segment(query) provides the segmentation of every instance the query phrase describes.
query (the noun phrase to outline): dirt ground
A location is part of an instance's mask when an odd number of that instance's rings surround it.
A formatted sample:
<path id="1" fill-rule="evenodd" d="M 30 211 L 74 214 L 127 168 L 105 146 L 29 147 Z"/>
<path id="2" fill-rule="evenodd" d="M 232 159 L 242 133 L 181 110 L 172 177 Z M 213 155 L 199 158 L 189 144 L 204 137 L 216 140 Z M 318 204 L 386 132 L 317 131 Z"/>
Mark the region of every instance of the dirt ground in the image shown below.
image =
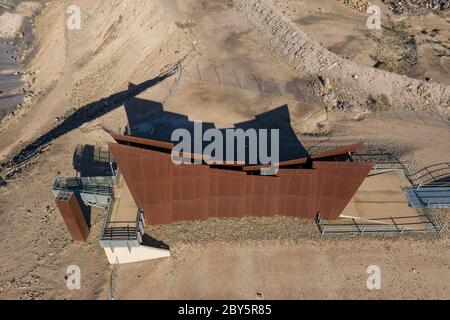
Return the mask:
<path id="1" fill-rule="evenodd" d="M 6 160 L 29 143 L 54 128 L 63 128 L 50 136 L 51 142 L 0 188 L 0 251 L 3 257 L 0 266 L 0 299 L 107 299 L 112 289 L 115 299 L 231 298 L 254 299 L 259 292 L 265 299 L 328 298 L 358 299 L 385 298 L 403 299 L 450 298 L 449 238 L 446 230 L 442 236 L 378 236 L 321 238 L 313 221 L 281 219 L 247 219 L 175 224 L 146 229 L 149 236 L 170 245 L 172 258 L 111 268 L 98 240 L 103 212 L 91 211 L 91 233 L 87 243 L 76 243 L 71 240 L 50 192 L 55 178 L 75 176 L 73 153 L 78 144 L 104 146 L 112 140 L 103 127 L 122 131 L 129 123 L 129 117 L 145 118 L 145 109 L 166 100 L 165 110 L 186 115 L 192 120 L 212 121 L 222 128 L 252 118 L 257 114 L 287 104 L 290 112 L 292 125 L 300 140 L 309 146 L 325 142 L 330 144 L 363 140 L 396 151 L 401 160 L 414 162 L 415 168 L 450 160 L 450 130 L 447 122 L 412 112 L 401 111 L 377 113 L 327 110 L 322 100 L 311 93 L 314 79 L 293 69 L 269 49 L 266 42 L 249 24 L 245 17 L 232 6 L 232 1 L 147 1 L 143 0 L 123 1 L 77 1 L 82 10 L 82 30 L 66 30 L 66 8 L 73 3 L 67 0 L 49 2 L 35 20 L 36 49 L 23 69 L 31 91 L 25 104 L 0 124 L 0 162 Z M 378 44 L 355 29 L 343 26 L 348 14 L 350 21 L 360 21 L 364 16 L 338 2 L 332 4 L 338 12 L 335 22 L 346 31 L 338 37 L 333 33 L 321 33 L 333 18 L 318 19 L 317 2 L 298 1 L 314 18 L 302 17 L 306 29 L 329 48 L 344 56 L 357 52 L 350 58 L 369 66 L 373 61 L 368 57 L 376 52 Z M 170 96 L 169 91 L 173 87 L 174 77 L 158 83 L 148 82 L 180 59 L 186 70 L 175 95 Z M 370 291 L 366 289 L 367 267 L 372 264 L 380 266 L 382 273 L 382 290 Z M 72 264 L 81 268 L 81 290 L 67 290 L 65 276 L 66 270 Z M 422 64 L 424 69 L 434 80 L 449 84 L 449 74 Z M 298 85 L 298 90 L 279 94 L 281 84 Z M 267 81 L 264 94 L 260 94 L 257 82 L 250 82 L 251 77 Z M 347 46 L 339 44 L 347 37 L 357 38 Z M 130 104 L 130 97 L 141 99 L 139 107 Z M 232 80 L 235 71 L 239 80 L 247 79 L 246 85 Z M 443 224 L 448 225 L 448 211 L 442 214 Z M 225 75 L 217 77 L 216 68 Z M 199 68 L 202 76 L 195 76 Z"/>
<path id="2" fill-rule="evenodd" d="M 435 249 L 449 249 L 444 240 L 418 244 L 416 240 L 397 239 L 390 241 L 384 241 L 364 239 L 340 240 L 306 240 L 296 243 L 289 241 L 261 241 L 238 243 L 209 243 L 205 245 L 179 245 L 171 248 L 173 254 L 170 259 L 120 266 L 118 273 L 118 280 L 114 295 L 117 299 L 256 299 L 259 292 L 266 299 L 449 299 L 449 284 L 446 280 L 450 275 L 449 260 Z M 369 275 L 366 272 L 369 265 L 378 265 L 381 270 L 381 289 L 372 291 L 367 289 L 366 282 Z"/>
<path id="3" fill-rule="evenodd" d="M 368 15 L 364 10 L 356 10 L 350 7 L 336 5 L 335 1 L 318 0 L 313 2 L 301 0 L 289 0 L 287 1 L 274 1 L 275 6 L 281 10 L 291 20 L 300 26 L 314 39 L 318 41 L 332 52 L 361 64 L 372 67 L 378 62 L 384 62 L 386 70 L 418 79 L 431 79 L 435 82 L 450 84 L 450 59 L 448 52 L 450 44 L 449 40 L 450 28 L 448 14 L 441 15 L 432 13 L 421 15 L 398 15 L 391 11 L 388 6 L 379 1 L 371 1 L 371 3 L 380 6 L 381 12 L 382 32 L 367 29 L 366 22 Z"/>

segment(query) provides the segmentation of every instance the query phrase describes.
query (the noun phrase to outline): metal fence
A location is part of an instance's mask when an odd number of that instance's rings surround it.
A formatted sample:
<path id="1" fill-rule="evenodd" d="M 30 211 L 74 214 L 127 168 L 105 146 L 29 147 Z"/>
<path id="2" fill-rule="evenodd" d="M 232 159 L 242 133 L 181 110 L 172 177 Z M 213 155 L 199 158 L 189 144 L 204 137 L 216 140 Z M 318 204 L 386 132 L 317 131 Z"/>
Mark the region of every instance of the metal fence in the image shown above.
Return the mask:
<path id="1" fill-rule="evenodd" d="M 401 234 L 412 233 L 434 233 L 441 234 L 444 229 L 443 223 L 439 221 L 437 212 L 431 208 L 424 207 L 416 210 L 420 213 L 416 216 L 402 217 L 395 217 L 372 219 L 364 221 L 355 219 L 342 218 L 335 221 L 324 221 L 318 214 L 315 220 L 321 235 L 332 234 L 358 234 L 381 233 L 397 233 Z M 387 170 L 402 170 L 413 186 L 420 188 L 427 180 L 427 185 L 440 186 L 449 182 L 433 182 L 429 180 L 450 176 L 450 168 L 449 163 L 445 163 L 437 164 L 412 173 L 413 162 L 407 161 L 401 161 L 398 157 L 391 153 L 369 144 L 364 146 L 364 148 L 352 155 L 354 160 L 374 163 L 374 167 L 371 174 L 375 174 L 380 171 Z M 323 144 L 316 148 L 315 152 L 325 149 L 330 148 L 329 144 L 326 148 Z"/>
<path id="2" fill-rule="evenodd" d="M 443 232 L 444 228 L 443 224 L 438 223 L 427 214 L 422 214 L 417 216 L 403 217 L 396 217 L 373 219 L 366 222 L 358 221 L 355 219 L 343 219 L 338 222 L 325 222 L 318 214 L 315 221 L 322 236 L 329 234 L 360 234 L 360 235 L 372 233 L 396 233 L 400 234 L 413 233 L 436 233 L 439 235 Z M 423 219 L 423 221 L 415 222 L 404 222 L 408 219 Z"/>
<path id="3" fill-rule="evenodd" d="M 176 79 L 169 89 L 168 96 L 162 100 L 165 104 L 169 98 L 174 96 L 181 82 L 181 78 L 204 82 L 220 86 L 228 87 L 240 90 L 245 90 L 254 92 L 260 95 L 280 96 L 306 103 L 319 102 L 311 86 L 311 82 L 307 79 L 284 79 L 259 75 L 254 73 L 250 74 L 240 70 L 229 68 L 214 66 L 205 67 L 198 64 L 189 66 L 185 66 L 179 63 L 177 71 L 177 75 Z"/>
<path id="4" fill-rule="evenodd" d="M 444 162 L 432 165 L 421 169 L 415 172 L 411 172 L 411 169 L 406 173 L 408 178 L 413 186 L 419 188 L 423 186 L 432 187 L 450 187 L 450 162 Z"/>
<path id="5" fill-rule="evenodd" d="M 114 300 L 114 296 L 115 290 L 117 286 L 119 275 L 118 276 L 120 265 L 118 258 L 116 256 L 116 263 L 112 265 L 110 279 L 108 294 L 108 300 Z"/>
<path id="6" fill-rule="evenodd" d="M 113 185 L 116 181 L 111 177 L 93 177 L 89 178 L 57 178 L 54 183 L 53 187 L 53 191 L 58 191 L 65 190 L 76 191 L 82 193 L 87 193 L 107 196 L 111 196 L 113 189 Z"/>
<path id="7" fill-rule="evenodd" d="M 175 66 L 175 79 L 172 83 L 169 88 L 168 94 L 162 99 L 162 103 L 163 107 L 165 107 L 171 97 L 175 96 L 176 93 L 181 83 L 181 81 L 183 74 L 183 68 L 181 62 L 178 62 Z"/>
<path id="8" fill-rule="evenodd" d="M 372 113 L 371 116 L 376 117 L 388 118 L 393 119 L 399 120 L 403 122 L 414 123 L 422 125 L 431 126 L 435 126 L 445 128 L 450 128 L 450 122 L 444 118 L 440 115 L 421 112 L 416 111 L 412 106 L 407 110 L 402 110 L 392 107 L 387 110 Z"/>

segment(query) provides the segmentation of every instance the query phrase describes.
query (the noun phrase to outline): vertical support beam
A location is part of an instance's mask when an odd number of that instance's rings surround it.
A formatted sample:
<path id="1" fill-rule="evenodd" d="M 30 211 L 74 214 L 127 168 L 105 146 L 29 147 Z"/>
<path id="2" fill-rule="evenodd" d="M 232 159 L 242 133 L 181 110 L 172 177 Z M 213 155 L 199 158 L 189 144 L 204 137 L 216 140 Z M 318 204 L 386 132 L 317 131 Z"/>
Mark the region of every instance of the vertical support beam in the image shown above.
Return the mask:
<path id="1" fill-rule="evenodd" d="M 76 241 L 86 241 L 88 237 L 89 233 L 89 228 L 80 206 L 77 198 L 73 192 L 60 191 L 56 199 L 56 204 L 72 237 Z"/>

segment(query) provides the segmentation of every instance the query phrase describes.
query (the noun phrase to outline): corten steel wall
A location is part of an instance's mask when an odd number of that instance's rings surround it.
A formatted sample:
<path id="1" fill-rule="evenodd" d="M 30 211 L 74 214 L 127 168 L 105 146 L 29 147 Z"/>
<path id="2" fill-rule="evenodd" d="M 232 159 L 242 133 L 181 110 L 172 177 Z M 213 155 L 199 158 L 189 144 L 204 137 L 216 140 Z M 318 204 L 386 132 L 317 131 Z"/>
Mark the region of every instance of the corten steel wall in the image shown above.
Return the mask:
<path id="1" fill-rule="evenodd" d="M 340 162 L 318 161 L 313 161 L 313 168 L 318 172 L 317 179 L 316 199 L 318 200 L 317 207 L 319 208 L 321 216 L 326 219 L 334 219 L 340 216 L 340 215 L 359 187 L 372 169 L 372 164 L 361 162 Z"/>
<path id="2" fill-rule="evenodd" d="M 89 228 L 85 218 L 83 214 L 77 198 L 74 193 L 70 192 L 70 197 L 66 200 L 59 200 L 57 197 L 56 203 L 58 208 L 69 231 L 73 239 L 77 241 L 84 241 L 88 238 L 89 232 Z"/>
<path id="3" fill-rule="evenodd" d="M 312 169 L 292 169 L 280 168 L 277 176 L 247 175 L 247 172 L 211 168 L 206 165 L 173 164 L 170 154 L 153 150 L 119 144 L 109 144 L 111 150 L 138 206 L 144 209 L 146 223 L 152 225 L 163 224 L 183 220 L 204 220 L 210 217 L 229 217 L 285 215 L 294 217 L 313 218 L 320 211 L 323 217 L 329 219 L 337 219 L 344 208 L 371 169 L 371 165 L 364 163 L 314 161 Z"/>

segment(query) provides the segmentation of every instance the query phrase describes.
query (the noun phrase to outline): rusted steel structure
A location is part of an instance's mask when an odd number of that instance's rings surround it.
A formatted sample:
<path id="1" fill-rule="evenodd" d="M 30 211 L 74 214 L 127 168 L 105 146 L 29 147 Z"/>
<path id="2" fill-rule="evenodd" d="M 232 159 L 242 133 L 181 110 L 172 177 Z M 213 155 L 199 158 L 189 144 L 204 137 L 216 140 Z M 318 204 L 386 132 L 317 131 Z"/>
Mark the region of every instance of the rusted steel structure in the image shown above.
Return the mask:
<path id="1" fill-rule="evenodd" d="M 89 228 L 86 220 L 84 216 L 78 200 L 75 194 L 72 192 L 61 191 L 56 198 L 56 203 L 59 210 L 70 233 L 73 239 L 77 241 L 86 241 L 88 237 L 89 233 Z"/>
<path id="2" fill-rule="evenodd" d="M 213 166 L 205 164 L 174 164 L 171 157 L 172 144 L 162 141 L 112 134 L 116 142 L 108 144 L 138 207 L 143 208 L 146 224 L 155 225 L 185 220 L 204 220 L 211 217 L 271 216 L 280 215 L 305 218 L 315 218 L 318 213 L 325 219 L 337 219 L 372 168 L 370 163 L 352 161 L 351 154 L 359 148 L 361 144 L 353 145 L 310 156 L 280 161 L 277 176 L 264 176 L 259 174 L 262 165 L 248 166 L 244 164 Z"/>
<path id="3" fill-rule="evenodd" d="M 185 116 L 164 111 L 161 105 L 155 102 L 149 104 L 142 100 L 132 98 L 129 102 L 127 135 L 110 133 L 116 143 L 109 143 L 109 148 L 132 196 L 147 225 L 167 224 L 175 221 L 202 220 L 214 217 L 274 216 L 278 215 L 314 219 L 320 214 L 320 218 L 337 219 L 373 167 L 370 163 L 354 161 L 352 154 L 360 148 L 362 143 L 310 155 L 300 142 L 291 126 L 288 107 L 283 106 L 255 116 L 253 120 L 236 124 L 234 130 L 249 131 L 277 129 L 279 133 L 277 148 L 280 154 L 273 165 L 278 169 L 273 176 L 263 175 L 269 167 L 260 159 L 249 159 L 251 144 L 241 140 L 241 148 L 248 154 L 242 157 L 229 158 L 224 154 L 225 164 L 208 164 L 203 154 L 199 154 L 196 145 L 204 148 L 204 140 L 197 141 L 198 134 L 203 135 L 206 129 L 214 128 L 214 124 L 204 123 L 199 127 Z M 101 189 L 77 185 L 73 188 L 63 187 L 54 189 L 57 204 L 73 238 L 81 241 L 86 240 L 89 230 L 76 196 L 78 191 L 82 200 L 89 205 L 99 196 L 106 196 Z M 193 153 L 178 153 L 178 157 L 195 161 L 190 164 L 174 162 L 171 154 L 175 148 L 170 135 L 180 127 L 194 136 Z M 114 193 L 108 190 L 109 206 L 114 202 Z M 116 182 L 115 171 L 111 165 L 113 176 L 111 180 Z M 140 107 L 144 113 L 133 115 Z"/>

